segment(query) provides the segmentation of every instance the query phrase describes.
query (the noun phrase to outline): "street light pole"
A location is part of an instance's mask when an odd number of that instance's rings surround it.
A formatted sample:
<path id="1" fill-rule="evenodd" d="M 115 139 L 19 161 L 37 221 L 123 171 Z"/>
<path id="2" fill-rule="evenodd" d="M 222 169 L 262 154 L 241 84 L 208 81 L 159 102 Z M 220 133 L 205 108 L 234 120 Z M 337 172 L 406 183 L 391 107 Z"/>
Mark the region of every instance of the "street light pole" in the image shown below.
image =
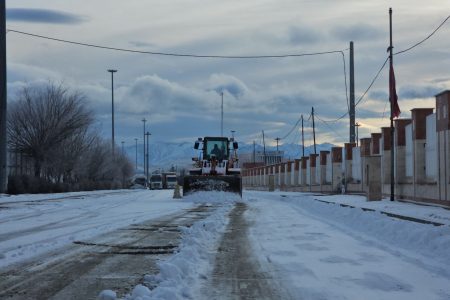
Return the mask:
<path id="1" fill-rule="evenodd" d="M 147 151 L 147 155 L 146 153 L 147 158 L 146 160 L 147 162 L 146 167 L 147 181 L 148 183 L 149 177 L 149 169 L 148 171 L 149 167 L 149 136 L 152 135 L 148 132 L 144 135 L 146 135 Z"/>
<path id="2" fill-rule="evenodd" d="M 135 139 L 135 170 L 137 170 L 137 143 L 138 139 L 136 137 Z"/>
<path id="3" fill-rule="evenodd" d="M 142 119 L 143 125 L 143 137 L 144 141 L 143 146 L 144 150 L 143 155 L 143 168 L 145 177 L 147 175 L 146 172 L 146 167 L 145 169 L 146 164 L 146 160 L 145 155 L 146 151 L 145 138 L 145 134 L 146 128 L 145 124 L 147 120 L 144 118 Z"/>
<path id="4" fill-rule="evenodd" d="M 113 69 L 108 69 L 107 71 L 111 73 L 111 84 L 112 102 L 112 153 L 114 157 L 115 148 L 115 144 L 114 137 L 115 139 L 114 128 L 114 73 L 118 71 Z"/>
<path id="5" fill-rule="evenodd" d="M 221 95 L 221 137 L 223 137 L 223 96 L 224 94 L 222 90 Z"/>

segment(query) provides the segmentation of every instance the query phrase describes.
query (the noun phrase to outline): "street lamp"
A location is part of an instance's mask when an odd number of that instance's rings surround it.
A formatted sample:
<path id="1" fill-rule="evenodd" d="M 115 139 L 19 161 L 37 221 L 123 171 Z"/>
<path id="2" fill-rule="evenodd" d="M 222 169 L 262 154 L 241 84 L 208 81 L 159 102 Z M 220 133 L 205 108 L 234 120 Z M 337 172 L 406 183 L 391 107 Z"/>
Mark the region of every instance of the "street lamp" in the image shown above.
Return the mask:
<path id="1" fill-rule="evenodd" d="M 147 149 L 147 155 L 146 153 L 147 159 L 146 171 L 147 177 L 146 177 L 147 179 L 147 183 L 149 179 L 149 169 L 148 171 L 149 167 L 149 136 L 152 135 L 148 132 L 145 134 L 147 138 L 146 137 Z"/>
<path id="2" fill-rule="evenodd" d="M 111 73 L 111 84 L 112 102 L 112 151 L 114 157 L 115 144 L 114 139 L 114 78 L 114 73 L 118 71 L 113 69 L 108 69 L 107 71 Z"/>
<path id="3" fill-rule="evenodd" d="M 221 137 L 223 137 L 223 96 L 224 94 L 222 90 L 221 95 Z"/>
<path id="4" fill-rule="evenodd" d="M 142 119 L 143 125 L 143 137 L 144 141 L 143 145 L 144 149 L 143 156 L 143 165 L 144 175 L 146 175 L 146 167 L 145 169 L 146 164 L 146 160 L 145 155 L 146 151 L 145 138 L 145 132 L 146 128 L 145 124 L 147 120 L 144 118 Z"/>
<path id="5" fill-rule="evenodd" d="M 135 168 L 137 171 L 137 143 L 138 139 L 136 137 L 135 140 L 135 146 L 136 144 L 135 151 L 136 155 L 135 156 Z"/>

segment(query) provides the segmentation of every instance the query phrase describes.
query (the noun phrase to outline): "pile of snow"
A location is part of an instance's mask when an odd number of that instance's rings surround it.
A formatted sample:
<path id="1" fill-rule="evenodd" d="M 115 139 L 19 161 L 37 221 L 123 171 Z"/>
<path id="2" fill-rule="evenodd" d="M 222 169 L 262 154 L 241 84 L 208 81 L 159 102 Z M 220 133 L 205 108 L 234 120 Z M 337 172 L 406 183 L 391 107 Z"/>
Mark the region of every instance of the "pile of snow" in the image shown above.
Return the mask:
<path id="1" fill-rule="evenodd" d="M 156 275 L 146 275 L 144 278 L 144 285 L 139 285 L 134 288 L 131 294 L 127 296 L 123 299 L 130 300 L 169 299 L 178 299 L 183 298 L 196 299 L 201 298 L 199 291 L 202 284 L 208 278 L 212 271 L 216 250 L 221 237 L 228 223 L 228 215 L 233 207 L 235 202 L 241 200 L 240 196 L 224 192 L 199 192 L 185 197 L 183 201 L 198 203 L 213 204 L 220 204 L 212 214 L 205 219 L 197 222 L 190 227 L 182 227 L 182 239 L 178 251 L 167 259 L 158 263 L 160 269 L 160 273 Z M 152 290 L 147 287 L 156 287 Z"/>
<path id="2" fill-rule="evenodd" d="M 388 217 L 379 212 L 363 211 L 359 209 L 347 208 L 315 201 L 311 198 L 299 201 L 298 199 L 287 197 L 285 201 L 294 202 L 304 210 L 320 218 L 321 220 L 339 227 L 345 231 L 351 230 L 363 233 L 389 245 L 402 248 L 406 250 L 426 256 L 442 262 L 445 265 L 450 265 L 450 226 L 441 226 L 437 227 L 429 224 L 422 224 Z"/>

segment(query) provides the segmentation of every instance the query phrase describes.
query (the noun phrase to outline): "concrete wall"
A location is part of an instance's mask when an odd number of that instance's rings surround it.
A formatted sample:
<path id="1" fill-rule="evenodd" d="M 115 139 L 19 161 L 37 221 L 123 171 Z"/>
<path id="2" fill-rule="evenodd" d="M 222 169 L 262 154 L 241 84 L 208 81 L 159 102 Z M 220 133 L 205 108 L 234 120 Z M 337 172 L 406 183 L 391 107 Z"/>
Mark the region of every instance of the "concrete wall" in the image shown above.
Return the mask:
<path id="1" fill-rule="evenodd" d="M 329 151 L 323 151 L 318 155 L 312 155 L 288 162 L 243 171 L 243 182 L 245 187 L 260 188 L 267 187 L 269 174 L 275 174 L 276 186 L 285 190 L 302 191 L 341 192 L 342 183 L 346 182 L 346 192 L 359 192 L 364 191 L 371 195 L 377 194 L 379 190 L 385 197 L 390 195 L 391 187 L 391 153 L 394 155 L 394 182 L 395 198 L 436 203 L 450 206 L 450 119 L 449 115 L 450 101 L 450 91 L 446 91 L 436 96 L 436 113 L 433 115 L 433 108 L 423 108 L 411 110 L 411 119 L 404 118 L 394 120 L 395 127 L 394 136 L 394 147 L 391 151 L 391 128 L 382 126 L 380 133 L 372 133 L 370 138 L 361 138 L 360 147 L 347 143 L 342 147 L 334 147 Z M 373 181 L 377 183 L 369 190 Z"/>

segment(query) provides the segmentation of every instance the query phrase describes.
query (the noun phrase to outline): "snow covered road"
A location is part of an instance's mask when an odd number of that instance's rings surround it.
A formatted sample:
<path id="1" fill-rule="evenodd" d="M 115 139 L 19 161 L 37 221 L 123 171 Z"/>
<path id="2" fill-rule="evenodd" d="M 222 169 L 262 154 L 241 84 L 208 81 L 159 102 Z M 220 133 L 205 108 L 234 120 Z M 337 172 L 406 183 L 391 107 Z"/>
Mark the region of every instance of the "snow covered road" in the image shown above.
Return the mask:
<path id="1" fill-rule="evenodd" d="M 198 193 L 180 200 L 172 200 L 172 191 L 123 190 L 55 195 L 0 197 L 0 253 L 1 281 L 8 280 L 0 290 L 19 299 L 76 299 L 80 295 L 90 295 L 82 299 L 94 299 L 103 288 L 105 299 L 116 299 L 116 295 L 127 300 L 172 299 L 302 299 L 306 300 L 339 299 L 422 299 L 450 300 L 450 211 L 435 207 L 427 207 L 401 203 L 367 203 L 358 196 L 321 196 L 304 193 L 267 192 L 245 191 L 242 202 L 226 193 Z M 434 226 L 390 217 L 380 213 L 381 210 L 440 222 L 446 225 Z M 49 293 L 46 286 L 56 286 L 51 282 L 65 269 L 64 286 Z M 27 295 L 53 295 L 44 298 L 22 296 Z M 329 204 L 314 200 L 318 198 L 337 203 Z M 213 215 L 203 209 L 215 206 Z M 351 204 L 354 208 L 339 205 L 339 203 Z M 372 211 L 361 209 L 357 207 L 371 207 Z"/>
<path id="2" fill-rule="evenodd" d="M 283 285 L 295 299 L 437 299 L 441 300 L 450 299 L 450 259 L 444 252 L 450 252 L 450 231 L 448 227 L 437 227 L 400 220 L 394 220 L 381 214 L 337 206 L 332 206 L 312 200 L 312 196 L 289 193 L 280 193 L 248 192 L 246 195 L 250 208 L 247 215 L 249 221 L 254 223 L 250 230 L 254 254 L 259 257 L 260 262 L 266 263 L 276 270 L 272 277 L 279 278 Z M 429 239 L 423 243 L 418 243 L 414 238 L 421 239 L 423 234 L 428 235 Z M 404 238 L 397 238 L 403 234 Z"/>
<path id="3" fill-rule="evenodd" d="M 5 197 L 0 197 L 0 267 L 19 262 L 65 245 L 71 244 L 74 240 L 82 240 L 135 223 L 170 214 L 193 206 L 193 203 L 171 199 L 173 191 L 165 190 L 120 190 L 116 191 L 82 192 L 76 193 L 41 195 L 24 195 Z"/>

